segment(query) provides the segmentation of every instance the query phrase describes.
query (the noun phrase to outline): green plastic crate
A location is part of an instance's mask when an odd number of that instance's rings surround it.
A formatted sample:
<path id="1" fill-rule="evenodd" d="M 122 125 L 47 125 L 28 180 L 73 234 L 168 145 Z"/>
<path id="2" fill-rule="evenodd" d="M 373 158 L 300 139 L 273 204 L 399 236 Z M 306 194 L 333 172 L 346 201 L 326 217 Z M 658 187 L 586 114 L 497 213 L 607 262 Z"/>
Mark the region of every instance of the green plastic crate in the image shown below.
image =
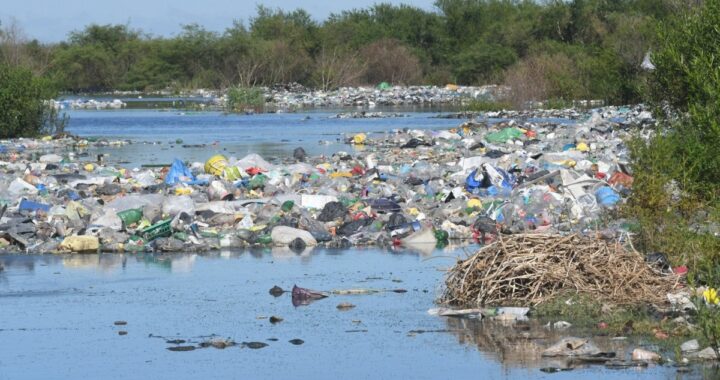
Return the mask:
<path id="1" fill-rule="evenodd" d="M 172 219 L 169 219 L 162 221 L 155 224 L 140 231 L 140 236 L 146 241 L 150 241 L 162 237 L 168 237 L 172 235 L 171 223 Z"/>

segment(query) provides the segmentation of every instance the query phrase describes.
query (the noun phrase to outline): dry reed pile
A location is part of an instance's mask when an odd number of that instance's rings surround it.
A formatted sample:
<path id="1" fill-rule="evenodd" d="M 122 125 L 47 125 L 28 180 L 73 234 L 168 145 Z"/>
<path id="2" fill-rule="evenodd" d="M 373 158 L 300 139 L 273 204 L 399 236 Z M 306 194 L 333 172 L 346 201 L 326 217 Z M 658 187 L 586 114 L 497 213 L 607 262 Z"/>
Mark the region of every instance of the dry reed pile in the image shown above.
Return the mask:
<path id="1" fill-rule="evenodd" d="M 448 273 L 441 301 L 446 304 L 460 306 L 512 305 L 534 306 L 561 294 L 572 292 L 588 295 L 599 301 L 617 305 L 629 305 L 641 303 L 661 304 L 666 302 L 666 294 L 677 285 L 677 276 L 663 274 L 648 265 L 638 251 L 626 249 L 618 243 L 609 243 L 603 240 L 573 235 L 564 236 L 554 235 L 519 234 L 500 237 L 498 241 L 484 247 L 465 260 L 460 260 Z"/>

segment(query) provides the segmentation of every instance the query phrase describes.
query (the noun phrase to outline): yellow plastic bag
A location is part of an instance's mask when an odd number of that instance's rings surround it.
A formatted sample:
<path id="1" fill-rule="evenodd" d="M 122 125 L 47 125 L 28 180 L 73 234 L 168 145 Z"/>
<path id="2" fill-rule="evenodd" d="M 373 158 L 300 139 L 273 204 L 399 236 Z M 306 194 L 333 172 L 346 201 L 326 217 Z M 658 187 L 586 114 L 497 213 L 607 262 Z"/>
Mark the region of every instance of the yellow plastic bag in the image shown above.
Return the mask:
<path id="1" fill-rule="evenodd" d="M 65 238 L 59 246 L 59 250 L 68 251 L 79 253 L 96 253 L 99 249 L 99 239 L 94 236 L 82 235 L 84 236 L 70 236 Z"/>
<path id="2" fill-rule="evenodd" d="M 175 190 L 175 195 L 179 195 L 177 196 L 184 195 L 188 195 L 192 194 L 193 190 L 192 188 L 188 187 L 177 187 Z"/>
<path id="3" fill-rule="evenodd" d="M 480 208 L 482 207 L 482 203 L 479 199 L 475 198 L 468 200 L 467 205 L 468 208 Z"/>
<path id="4" fill-rule="evenodd" d="M 363 133 L 359 133 L 353 137 L 353 140 L 354 144 L 364 144 L 366 140 L 367 136 Z"/>

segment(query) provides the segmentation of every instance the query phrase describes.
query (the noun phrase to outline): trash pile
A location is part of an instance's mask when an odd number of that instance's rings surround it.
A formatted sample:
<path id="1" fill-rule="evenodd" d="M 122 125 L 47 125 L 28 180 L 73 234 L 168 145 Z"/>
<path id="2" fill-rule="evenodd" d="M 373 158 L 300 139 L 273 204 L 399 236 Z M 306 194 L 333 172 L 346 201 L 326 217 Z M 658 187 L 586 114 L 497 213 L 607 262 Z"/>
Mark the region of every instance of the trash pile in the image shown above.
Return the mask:
<path id="1" fill-rule="evenodd" d="M 59 110 L 65 110 L 70 109 L 74 110 L 79 109 L 92 110 L 115 109 L 121 109 L 127 107 L 126 103 L 119 99 L 114 99 L 110 101 L 106 101 L 93 99 L 65 99 L 67 100 L 55 101 L 53 103 L 54 107 Z"/>
<path id="2" fill-rule="evenodd" d="M 459 119 L 514 119 L 518 120 L 545 119 L 581 120 L 587 118 L 588 114 L 579 109 L 527 109 L 525 110 L 505 110 L 485 112 L 478 112 L 466 111 L 454 113 L 448 113 L 437 115 L 436 118 Z M 632 107 L 622 106 L 609 106 L 598 109 L 595 113 L 596 121 L 604 119 L 611 120 L 620 124 L 631 124 L 636 126 L 649 125 L 653 125 L 655 121 L 650 111 L 648 111 L 644 105 L 637 105 Z"/>
<path id="3" fill-rule="evenodd" d="M 339 113 L 329 118 L 344 119 L 361 119 L 370 118 L 374 119 L 379 118 L 393 118 L 406 117 L 408 116 L 400 113 L 369 112 L 363 111 L 357 112 L 347 112 Z"/>
<path id="4" fill-rule="evenodd" d="M 444 87 L 428 86 L 351 87 L 343 87 L 333 91 L 312 90 L 301 86 L 275 86 L 266 90 L 266 101 L 282 108 L 331 107 L 363 106 L 367 107 L 382 106 L 397 106 L 420 105 L 455 104 L 459 103 L 464 99 L 491 99 L 497 96 L 507 93 L 508 89 L 502 86 L 493 85 L 479 87 L 448 85 Z"/>
<path id="5" fill-rule="evenodd" d="M 672 274 L 664 274 L 646 262 L 642 255 L 615 242 L 576 235 L 561 236 L 557 235 L 520 235 L 501 236 L 499 240 L 478 250 L 475 254 L 457 263 L 449 272 L 445 283 L 446 288 L 441 298 L 442 302 L 452 305 L 469 306 L 497 305 L 507 302 L 513 302 L 525 305 L 536 305 L 565 292 L 576 292 L 589 295 L 596 299 L 618 305 L 635 305 L 639 303 L 666 303 L 666 296 L 677 284 L 679 277 Z"/>
<path id="6" fill-rule="evenodd" d="M 119 168 L 75 154 L 77 139 L 47 139 L 0 142 L 0 250 L 39 252 L 195 251 L 268 245 L 288 247 L 298 252 L 315 245 L 338 248 L 354 246 L 410 247 L 426 253 L 451 241 L 490 243 L 501 234 L 534 233 L 582 233 L 618 236 L 631 227 L 633 223 L 612 217 L 612 212 L 630 191 L 633 180 L 622 139 L 644 124 L 605 118 L 603 114 L 621 118 L 635 111 L 600 109 L 573 126 L 554 121 L 469 121 L 449 130 L 400 130 L 384 133 L 360 133 L 344 136 L 353 153 L 338 152 L 330 156 L 309 157 L 303 148 L 296 148 L 292 156 L 269 161 L 254 153 L 238 159 L 208 152 L 207 162 L 184 162 L 179 159 L 160 167 Z"/>

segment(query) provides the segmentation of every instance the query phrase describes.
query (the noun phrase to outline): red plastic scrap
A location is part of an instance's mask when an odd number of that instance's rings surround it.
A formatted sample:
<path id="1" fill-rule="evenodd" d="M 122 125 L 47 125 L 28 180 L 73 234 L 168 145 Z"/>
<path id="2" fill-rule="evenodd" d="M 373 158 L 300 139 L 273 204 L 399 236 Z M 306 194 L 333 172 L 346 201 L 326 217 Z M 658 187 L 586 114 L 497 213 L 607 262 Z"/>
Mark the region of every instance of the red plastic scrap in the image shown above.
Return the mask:
<path id="1" fill-rule="evenodd" d="M 364 174 L 364 170 L 361 166 L 357 165 L 356 166 L 355 165 L 351 171 L 351 174 L 356 175 L 362 175 Z"/>
<path id="2" fill-rule="evenodd" d="M 626 174 L 622 172 L 615 172 L 608 181 L 609 184 L 614 185 L 619 184 L 625 187 L 626 188 L 628 188 L 633 187 L 632 186 L 634 179 L 633 177 Z"/>
<path id="3" fill-rule="evenodd" d="M 246 168 L 246 173 L 247 173 L 252 176 L 265 172 L 266 171 L 262 169 L 257 167 L 251 167 L 247 169 Z"/>

